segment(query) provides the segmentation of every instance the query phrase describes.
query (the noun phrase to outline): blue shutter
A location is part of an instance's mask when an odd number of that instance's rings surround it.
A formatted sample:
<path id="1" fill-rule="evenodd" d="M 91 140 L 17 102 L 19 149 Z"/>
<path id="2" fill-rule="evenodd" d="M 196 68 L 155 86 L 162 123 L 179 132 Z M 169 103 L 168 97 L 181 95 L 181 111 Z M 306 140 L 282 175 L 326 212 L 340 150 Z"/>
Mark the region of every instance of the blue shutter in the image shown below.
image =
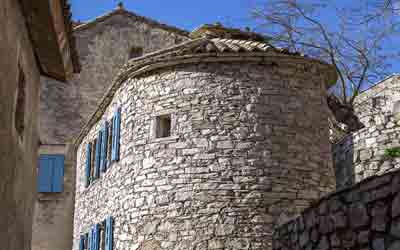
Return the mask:
<path id="1" fill-rule="evenodd" d="M 105 121 L 102 127 L 102 132 L 101 149 L 100 171 L 105 172 L 106 170 L 107 150 L 108 136 L 108 123 L 109 122 Z"/>
<path id="2" fill-rule="evenodd" d="M 90 179 L 91 157 L 91 143 L 88 143 L 86 147 L 86 160 L 85 177 L 85 187 L 88 187 L 90 183 Z"/>
<path id="3" fill-rule="evenodd" d="M 52 165 L 51 158 L 47 156 L 40 156 L 39 158 L 39 162 L 38 166 L 39 166 L 38 172 L 37 185 L 37 191 L 40 192 L 51 192 L 52 190 L 52 182 L 51 184 L 52 176 Z"/>
<path id="4" fill-rule="evenodd" d="M 85 244 L 85 237 L 86 236 L 82 235 L 80 236 L 79 249 L 80 250 L 84 250 Z"/>
<path id="5" fill-rule="evenodd" d="M 93 233 L 92 235 L 93 231 L 91 227 L 90 230 L 88 234 L 88 250 L 93 250 L 92 246 L 93 242 L 92 244 L 93 241 L 92 239 Z"/>
<path id="6" fill-rule="evenodd" d="M 118 110 L 114 113 L 113 126 L 113 134 L 112 153 L 111 160 L 114 161 L 119 161 L 119 155 L 120 137 L 120 132 L 121 114 L 121 110 L 119 107 Z"/>
<path id="7" fill-rule="evenodd" d="M 100 250 L 100 225 L 98 224 L 97 223 L 94 227 L 94 239 L 95 237 L 94 244 L 94 250 Z"/>
<path id="8" fill-rule="evenodd" d="M 100 171 L 100 162 L 101 146 L 102 132 L 101 129 L 98 133 L 98 136 L 96 141 L 95 150 L 94 168 L 94 177 L 95 179 L 99 177 Z"/>
<path id="9" fill-rule="evenodd" d="M 57 192 L 59 193 L 63 191 L 64 171 L 64 155 L 53 155 L 51 156 L 52 160 L 52 192 Z"/>
<path id="10" fill-rule="evenodd" d="M 110 216 L 106 218 L 105 223 L 105 250 L 112 250 L 113 246 L 113 220 L 111 216 Z"/>

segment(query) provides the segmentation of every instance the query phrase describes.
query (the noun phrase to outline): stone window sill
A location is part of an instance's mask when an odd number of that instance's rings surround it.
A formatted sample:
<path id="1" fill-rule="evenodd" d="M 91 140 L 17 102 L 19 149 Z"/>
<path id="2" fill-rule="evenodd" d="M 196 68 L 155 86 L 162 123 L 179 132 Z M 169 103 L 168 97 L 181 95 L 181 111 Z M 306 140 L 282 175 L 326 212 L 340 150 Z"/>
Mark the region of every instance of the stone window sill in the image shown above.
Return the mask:
<path id="1" fill-rule="evenodd" d="M 58 200 L 63 198 L 63 192 L 59 193 L 39 193 L 37 194 L 37 198 L 39 201 L 43 201 Z"/>
<path id="2" fill-rule="evenodd" d="M 151 139 L 151 141 L 149 142 L 153 143 L 166 142 L 176 142 L 179 138 L 179 136 L 168 136 L 170 137 L 155 138 Z"/>

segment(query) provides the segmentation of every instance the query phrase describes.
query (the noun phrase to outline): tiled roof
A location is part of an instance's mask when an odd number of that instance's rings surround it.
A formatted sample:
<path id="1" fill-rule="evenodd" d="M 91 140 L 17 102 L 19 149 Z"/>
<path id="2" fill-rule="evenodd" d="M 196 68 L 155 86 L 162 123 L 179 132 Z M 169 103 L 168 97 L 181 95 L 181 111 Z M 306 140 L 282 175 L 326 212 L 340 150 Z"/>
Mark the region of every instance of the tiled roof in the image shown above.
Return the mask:
<path id="1" fill-rule="evenodd" d="M 87 29 L 94 26 L 95 25 L 102 22 L 115 15 L 124 15 L 135 20 L 137 20 L 147 24 L 151 26 L 166 30 L 167 31 L 173 32 L 183 36 L 188 36 L 189 32 L 179 28 L 161 23 L 152 19 L 142 16 L 138 15 L 123 8 L 122 4 L 119 4 L 117 8 L 116 8 L 112 11 L 101 16 L 99 16 L 94 19 L 76 26 L 74 27 L 74 31 L 78 31 Z"/>
<path id="2" fill-rule="evenodd" d="M 270 39 L 269 38 L 258 33 L 250 31 L 250 29 L 242 30 L 235 28 L 224 27 L 221 23 L 217 23 L 215 24 L 205 24 L 195 29 L 190 33 L 190 38 L 194 39 L 202 37 L 215 38 L 222 38 L 231 39 L 244 40 L 264 42 Z"/>
<path id="3" fill-rule="evenodd" d="M 209 56 L 220 56 L 224 55 L 228 56 L 233 55 L 244 55 L 258 57 L 256 56 L 279 55 L 288 55 L 306 57 L 298 52 L 291 52 L 287 49 L 277 48 L 269 44 L 262 42 L 230 39 L 212 38 L 207 38 L 203 37 L 203 38 L 194 39 L 172 47 L 144 55 L 144 56 L 132 59 L 121 69 L 118 75 L 120 77 L 128 72 L 134 71 L 146 65 L 153 64 L 157 62 L 167 61 L 174 58 L 204 57 Z"/>
<path id="4" fill-rule="evenodd" d="M 159 69 L 176 65 L 187 64 L 218 62 L 249 62 L 272 63 L 289 59 L 298 60 L 302 65 L 307 62 L 321 65 L 325 69 L 327 76 L 332 82 L 336 82 L 336 72 L 333 67 L 323 62 L 314 59 L 308 58 L 296 52 L 291 52 L 285 49 L 276 48 L 264 42 L 241 40 L 217 38 L 208 38 L 204 37 L 185 42 L 181 44 L 168 48 L 147 54 L 141 57 L 131 59 L 119 72 L 96 110 L 75 140 L 75 144 L 78 145 L 86 135 L 94 124 L 99 120 L 106 109 L 111 102 L 115 93 L 126 79 L 134 77 Z"/>

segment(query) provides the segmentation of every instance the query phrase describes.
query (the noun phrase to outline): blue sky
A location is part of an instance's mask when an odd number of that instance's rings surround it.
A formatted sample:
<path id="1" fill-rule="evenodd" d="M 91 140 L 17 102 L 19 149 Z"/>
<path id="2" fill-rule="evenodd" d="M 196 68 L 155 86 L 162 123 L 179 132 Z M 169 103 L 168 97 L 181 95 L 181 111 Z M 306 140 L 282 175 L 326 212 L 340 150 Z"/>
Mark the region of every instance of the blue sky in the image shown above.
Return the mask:
<path id="1" fill-rule="evenodd" d="M 257 4 L 269 2 L 266 0 L 176 0 L 124 0 L 123 3 L 126 9 L 140 15 L 149 17 L 163 23 L 181 28 L 190 31 L 204 23 L 212 23 L 219 22 L 227 26 L 242 28 L 249 27 L 253 30 L 257 30 L 257 26 L 250 16 L 251 9 Z M 74 20 L 86 21 L 108 12 L 115 8 L 120 1 L 118 0 L 70 0 Z M 397 59 L 392 62 L 392 68 L 388 71 L 395 73 L 400 72 L 400 64 Z M 319 14 L 324 16 L 329 23 L 332 16 L 329 12 Z"/>
<path id="2" fill-rule="evenodd" d="M 123 3 L 125 8 L 139 15 L 145 16 L 170 25 L 185 29 L 189 31 L 202 24 L 220 22 L 225 25 L 234 26 L 239 28 L 243 28 L 247 26 L 254 28 L 253 23 L 249 17 L 250 10 L 253 5 L 253 0 L 163 0 L 124 0 Z M 74 20 L 79 20 L 83 21 L 92 19 L 111 10 L 116 7 L 119 1 L 115 0 L 70 0 Z"/>

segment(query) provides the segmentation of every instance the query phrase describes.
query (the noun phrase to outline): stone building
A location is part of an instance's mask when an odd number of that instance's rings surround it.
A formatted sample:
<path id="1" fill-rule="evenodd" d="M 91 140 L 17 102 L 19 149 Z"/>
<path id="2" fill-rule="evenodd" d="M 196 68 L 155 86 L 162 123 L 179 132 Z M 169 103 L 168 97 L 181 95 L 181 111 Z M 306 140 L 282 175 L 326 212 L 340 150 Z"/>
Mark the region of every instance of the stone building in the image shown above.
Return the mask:
<path id="1" fill-rule="evenodd" d="M 0 233 L 1 249 L 14 250 L 27 250 L 31 248 L 32 223 L 33 206 L 36 195 L 36 183 L 37 151 L 39 142 L 38 125 L 38 119 L 40 75 L 63 81 L 70 77 L 73 71 L 78 71 L 79 67 L 70 30 L 69 11 L 66 1 L 60 0 L 52 1 L 4 0 L 0 2 L 0 126 L 0 179 L 0 214 Z M 60 81 L 61 85 L 66 84 Z"/>
<path id="2" fill-rule="evenodd" d="M 391 157 L 387 155 L 386 150 L 395 148 L 400 146 L 400 142 L 398 138 L 400 137 L 399 118 L 400 110 L 400 76 L 396 75 L 392 75 L 376 84 L 363 92 L 355 99 L 355 111 L 365 128 L 362 129 L 345 137 L 334 145 L 333 149 L 338 188 L 347 187 L 364 179 L 376 175 L 380 175 L 399 167 L 400 158 Z"/>
<path id="3" fill-rule="evenodd" d="M 77 153 L 73 249 L 104 249 L 108 250 L 137 249 L 271 249 L 273 227 L 298 214 L 315 201 L 335 188 L 335 181 L 329 145 L 326 88 L 335 82 L 336 74 L 331 66 L 303 56 L 273 47 L 256 35 L 207 25 L 193 31 L 192 40 L 130 60 L 117 75 L 106 94 L 76 139 Z"/>
<path id="4" fill-rule="evenodd" d="M 47 77 L 41 77 L 40 97 L 40 145 L 39 152 L 40 160 L 39 171 L 43 171 L 39 177 L 40 186 L 35 208 L 32 245 L 33 250 L 70 250 L 72 246 L 72 235 L 75 177 L 75 149 L 71 143 L 97 107 L 101 98 L 107 91 L 111 85 L 112 80 L 121 66 L 131 58 L 182 42 L 188 39 L 188 32 L 155 21 L 129 12 L 119 5 L 115 10 L 87 22 L 78 24 L 74 27 L 73 32 L 76 42 L 76 51 L 79 56 L 81 65 L 81 72 L 73 75 L 66 84 Z M 46 173 L 46 169 L 57 169 L 58 179 L 53 176 L 51 180 Z"/>

